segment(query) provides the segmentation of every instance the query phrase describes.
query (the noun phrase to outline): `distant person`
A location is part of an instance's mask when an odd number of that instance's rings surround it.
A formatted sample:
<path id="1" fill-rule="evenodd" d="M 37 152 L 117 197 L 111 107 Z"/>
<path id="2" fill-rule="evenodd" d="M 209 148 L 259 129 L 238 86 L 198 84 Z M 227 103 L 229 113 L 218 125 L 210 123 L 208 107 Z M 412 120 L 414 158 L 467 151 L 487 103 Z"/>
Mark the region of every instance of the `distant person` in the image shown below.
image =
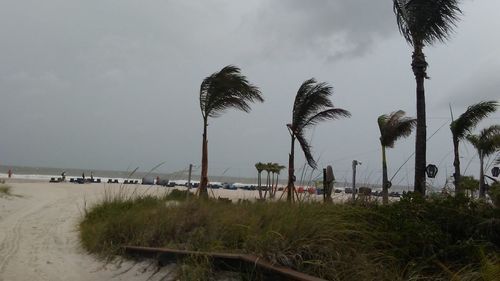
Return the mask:
<path id="1" fill-rule="evenodd" d="M 93 172 L 91 171 L 90 177 L 90 181 L 93 182 L 94 178 L 93 177 Z"/>
<path id="2" fill-rule="evenodd" d="M 85 180 L 85 175 L 86 174 L 82 173 L 82 179 Z"/>
<path id="3" fill-rule="evenodd" d="M 8 178 L 11 178 L 12 176 L 12 171 L 10 168 L 8 171 Z"/>
<path id="4" fill-rule="evenodd" d="M 61 174 L 62 181 L 65 181 L 66 176 L 66 172 L 64 170 Z"/>

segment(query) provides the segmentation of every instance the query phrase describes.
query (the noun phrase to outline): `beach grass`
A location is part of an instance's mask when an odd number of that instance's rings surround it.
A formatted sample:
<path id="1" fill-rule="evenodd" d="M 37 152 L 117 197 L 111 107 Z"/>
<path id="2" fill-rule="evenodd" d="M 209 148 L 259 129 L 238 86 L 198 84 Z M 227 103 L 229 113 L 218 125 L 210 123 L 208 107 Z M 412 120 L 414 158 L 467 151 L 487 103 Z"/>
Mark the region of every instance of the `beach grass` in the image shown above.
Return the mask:
<path id="1" fill-rule="evenodd" d="M 10 196 L 12 195 L 11 190 L 11 186 L 4 184 L 0 184 L 0 196 Z"/>
<path id="2" fill-rule="evenodd" d="M 201 251 L 244 253 L 257 255 L 273 263 L 282 265 L 328 280 L 465 280 L 478 276 L 484 280 L 493 280 L 500 269 L 498 251 L 500 247 L 500 235 L 499 210 L 489 205 L 474 202 L 464 198 L 436 198 L 425 200 L 410 196 L 388 206 L 347 204 L 332 204 L 312 203 L 290 204 L 283 202 L 244 202 L 236 204 L 211 200 L 196 200 L 180 190 L 167 194 L 108 198 L 89 209 L 80 224 L 80 239 L 85 249 L 104 258 L 110 258 L 124 254 L 121 246 L 126 245 L 172 248 Z M 204 259 L 188 259 L 179 268 L 180 280 L 190 280 L 193 274 L 209 279 L 213 272 Z"/>

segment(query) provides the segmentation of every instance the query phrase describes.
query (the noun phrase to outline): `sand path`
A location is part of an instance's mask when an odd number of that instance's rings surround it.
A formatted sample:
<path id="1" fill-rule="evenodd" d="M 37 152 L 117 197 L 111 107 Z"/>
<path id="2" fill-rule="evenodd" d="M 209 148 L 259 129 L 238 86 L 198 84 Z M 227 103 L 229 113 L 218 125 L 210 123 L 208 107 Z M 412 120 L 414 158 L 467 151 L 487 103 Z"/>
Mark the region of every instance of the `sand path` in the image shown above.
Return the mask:
<path id="1" fill-rule="evenodd" d="M 77 225 L 82 216 L 84 201 L 90 202 L 103 195 L 103 185 L 50 184 L 46 183 L 12 183 L 12 193 L 21 196 L 0 197 L 0 281 L 25 280 L 159 280 L 166 276 L 173 268 L 163 268 L 158 274 L 154 274 L 156 269 L 153 265 L 146 263 L 134 263 L 126 261 L 118 263 L 106 264 L 85 253 L 79 244 Z"/>

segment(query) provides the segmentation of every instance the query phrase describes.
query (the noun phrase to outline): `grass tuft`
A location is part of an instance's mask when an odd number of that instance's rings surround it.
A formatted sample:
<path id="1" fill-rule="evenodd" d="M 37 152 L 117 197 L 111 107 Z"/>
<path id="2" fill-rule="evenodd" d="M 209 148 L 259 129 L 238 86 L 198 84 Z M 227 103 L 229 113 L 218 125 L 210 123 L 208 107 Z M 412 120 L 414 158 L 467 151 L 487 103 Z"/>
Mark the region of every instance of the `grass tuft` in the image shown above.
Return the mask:
<path id="1" fill-rule="evenodd" d="M 0 184 L 0 196 L 12 196 L 11 190 L 11 186 L 3 184 Z"/>

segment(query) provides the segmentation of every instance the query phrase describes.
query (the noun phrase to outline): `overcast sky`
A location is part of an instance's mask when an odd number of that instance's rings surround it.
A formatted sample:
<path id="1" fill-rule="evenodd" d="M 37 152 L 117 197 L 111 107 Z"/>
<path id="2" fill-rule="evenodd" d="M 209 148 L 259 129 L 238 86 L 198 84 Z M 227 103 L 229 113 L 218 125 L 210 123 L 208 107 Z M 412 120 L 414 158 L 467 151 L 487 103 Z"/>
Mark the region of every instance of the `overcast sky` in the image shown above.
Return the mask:
<path id="1" fill-rule="evenodd" d="M 238 65 L 250 81 L 261 88 L 266 103 L 253 105 L 251 114 L 233 111 L 209 122 L 209 175 L 220 175 L 228 168 L 226 175 L 247 177 L 256 175 L 254 165 L 257 161 L 288 164 L 289 137 L 285 124 L 290 122 L 293 99 L 300 84 L 311 76 L 334 86 L 334 105 L 351 111 L 352 118 L 323 123 L 308 133 L 320 166 L 332 164 L 338 180 L 350 179 L 351 160 L 356 159 L 363 162 L 359 172 L 361 180 L 380 181 L 381 169 L 379 134 L 376 120 L 379 115 L 400 109 L 415 116 L 415 83 L 410 67 L 411 49 L 398 32 L 390 0 L 285 0 L 265 1 L 206 0 L 202 1 L 160 0 L 142 1 L 120 0 L 0 0 L 0 164 L 75 168 L 124 170 L 136 167 L 147 170 L 164 161 L 161 172 L 172 172 L 184 169 L 190 163 L 200 165 L 202 122 L 198 100 L 200 83 L 207 76 L 228 64 Z M 452 173 L 452 144 L 449 129 L 449 102 L 457 116 L 470 104 L 487 99 L 500 99 L 500 21 L 498 0 L 462 0 L 464 14 L 451 40 L 425 49 L 429 64 L 426 86 L 428 129 L 429 136 L 442 127 L 428 142 L 428 162 L 440 165 L 439 183 Z M 414 134 L 407 139 L 400 141 L 388 153 L 390 176 L 414 151 Z M 394 179 L 393 184 L 410 184 L 412 180 L 413 158 Z M 463 169 L 474 155 L 473 149 L 465 144 L 462 148 Z M 480 126 L 499 123 L 498 112 Z M 477 172 L 477 158 L 472 160 L 467 174 Z M 296 167 L 305 163 L 299 152 Z"/>

